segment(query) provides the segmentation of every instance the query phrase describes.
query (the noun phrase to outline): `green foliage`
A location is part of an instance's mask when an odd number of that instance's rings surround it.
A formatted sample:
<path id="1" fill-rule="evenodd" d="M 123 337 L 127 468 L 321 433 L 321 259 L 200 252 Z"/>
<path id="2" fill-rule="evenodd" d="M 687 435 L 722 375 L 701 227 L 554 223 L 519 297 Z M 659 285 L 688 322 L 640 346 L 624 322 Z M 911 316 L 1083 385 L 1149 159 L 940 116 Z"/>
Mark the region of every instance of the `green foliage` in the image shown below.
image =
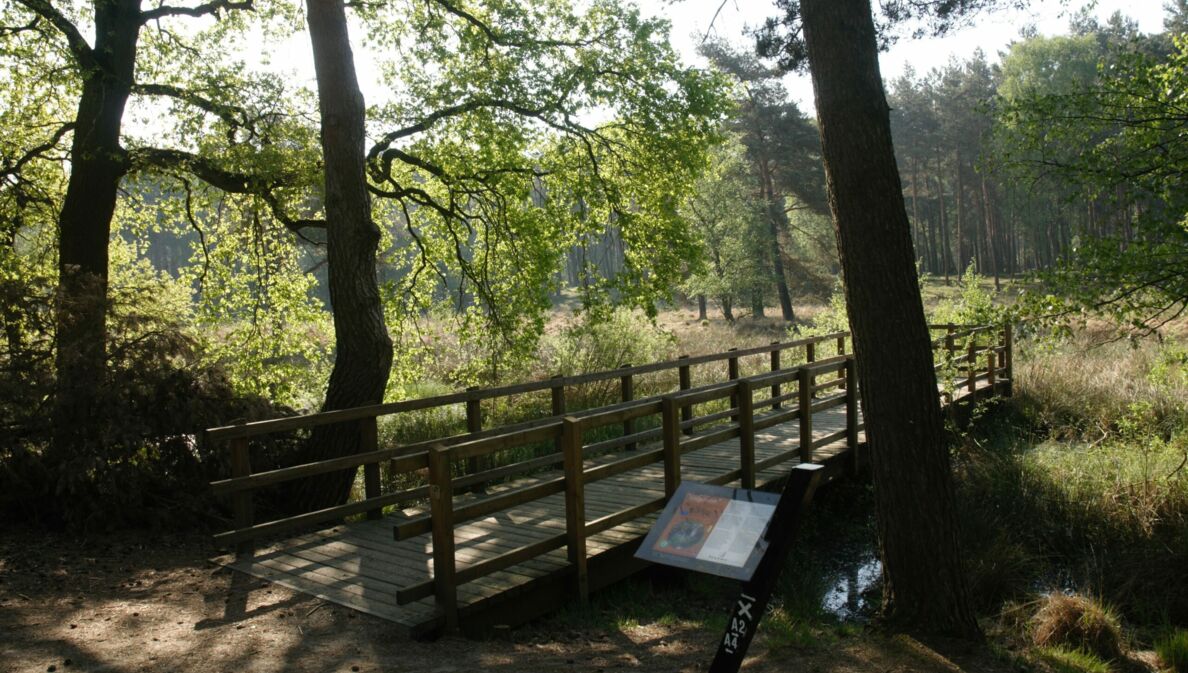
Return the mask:
<path id="1" fill-rule="evenodd" d="M 1177 37 L 1174 50 L 1165 60 L 1131 49 L 1113 52 L 1102 60 L 1094 80 L 1077 82 L 1061 90 L 1028 90 L 1008 100 L 1002 111 L 1003 128 L 1009 130 L 1017 150 L 1007 158 L 1020 177 L 1054 179 L 1072 195 L 1090 200 L 1098 225 L 1085 228 L 1074 242 L 1072 255 L 1045 277 L 1054 292 L 1035 296 L 1030 303 L 1034 314 L 1082 321 L 1087 313 L 1103 314 L 1122 327 L 1142 331 L 1158 328 L 1181 312 L 1188 294 L 1188 199 L 1179 185 L 1188 160 L 1188 148 L 1180 132 L 1186 118 L 1181 99 L 1188 84 L 1188 38 Z"/>
<path id="2" fill-rule="evenodd" d="M 971 263 L 960 280 L 961 292 L 957 298 L 941 300 L 930 313 L 929 318 L 931 324 L 982 325 L 1001 324 L 1006 318 L 1006 309 L 995 301 L 996 293 L 988 289 L 988 280 L 977 273 Z"/>
<path id="3" fill-rule="evenodd" d="M 1164 666 L 1168 668 L 1174 673 L 1188 673 L 1188 631 L 1178 629 L 1155 641 L 1154 648 Z"/>
<path id="4" fill-rule="evenodd" d="M 690 273 L 681 287 L 689 295 L 701 294 L 718 302 L 724 312 L 732 316 L 732 306 L 744 305 L 755 292 L 766 293 L 771 283 L 764 241 L 768 240 L 766 216 L 762 203 L 754 198 L 754 176 L 744 155 L 745 149 L 735 138 L 717 147 L 711 155 L 709 168 L 698 180 L 692 193 L 682 206 L 681 213 L 690 221 L 703 249 L 702 254 L 690 259 Z"/>

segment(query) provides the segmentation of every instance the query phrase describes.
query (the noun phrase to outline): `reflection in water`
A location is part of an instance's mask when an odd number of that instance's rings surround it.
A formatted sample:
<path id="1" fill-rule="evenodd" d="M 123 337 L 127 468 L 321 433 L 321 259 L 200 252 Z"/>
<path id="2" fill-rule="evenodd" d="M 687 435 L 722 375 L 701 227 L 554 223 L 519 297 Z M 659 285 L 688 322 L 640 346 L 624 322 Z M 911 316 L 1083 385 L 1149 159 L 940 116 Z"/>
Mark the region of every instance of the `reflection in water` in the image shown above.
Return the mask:
<path id="1" fill-rule="evenodd" d="M 843 621 L 865 621 L 875 606 L 868 605 L 867 592 L 872 589 L 881 577 L 881 563 L 875 555 L 864 554 L 852 558 L 845 562 L 826 578 L 828 587 L 822 598 L 821 607 L 828 613 Z"/>

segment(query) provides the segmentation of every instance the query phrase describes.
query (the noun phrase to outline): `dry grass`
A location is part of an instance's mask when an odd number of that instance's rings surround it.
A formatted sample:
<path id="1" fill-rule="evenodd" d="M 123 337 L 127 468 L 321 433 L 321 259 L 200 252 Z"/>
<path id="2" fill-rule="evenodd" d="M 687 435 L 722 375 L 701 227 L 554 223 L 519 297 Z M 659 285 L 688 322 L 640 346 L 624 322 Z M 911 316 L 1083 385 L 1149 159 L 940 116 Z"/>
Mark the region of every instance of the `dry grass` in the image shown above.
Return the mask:
<path id="1" fill-rule="evenodd" d="M 1032 620 L 1034 645 L 1044 648 L 1067 648 L 1086 651 L 1108 661 L 1119 659 L 1124 655 L 1124 642 L 1119 620 L 1111 609 L 1085 596 L 1054 593 L 1047 595 Z"/>

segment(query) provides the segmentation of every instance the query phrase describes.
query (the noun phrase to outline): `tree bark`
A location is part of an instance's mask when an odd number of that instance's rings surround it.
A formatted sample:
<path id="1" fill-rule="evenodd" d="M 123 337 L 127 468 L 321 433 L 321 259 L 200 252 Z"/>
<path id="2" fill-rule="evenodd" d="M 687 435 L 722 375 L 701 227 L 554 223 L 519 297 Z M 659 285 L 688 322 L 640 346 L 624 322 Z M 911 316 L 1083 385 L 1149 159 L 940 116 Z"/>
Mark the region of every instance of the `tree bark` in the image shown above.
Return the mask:
<path id="1" fill-rule="evenodd" d="M 380 233 L 372 218 L 364 170 L 365 116 L 364 100 L 358 85 L 343 0 L 306 0 L 318 92 L 325 171 L 325 208 L 327 220 L 327 269 L 336 340 L 335 360 L 322 410 L 327 411 L 380 403 L 383 397 L 392 362 L 392 344 L 385 325 L 377 279 L 376 255 Z M 300 482 L 295 504 L 303 510 L 318 509 L 346 502 L 357 470 L 350 470 Z M 357 423 L 321 427 L 315 430 L 306 449 L 308 459 L 326 459 L 359 452 L 362 434 Z"/>
<path id="2" fill-rule="evenodd" d="M 697 294 L 698 314 L 698 319 L 702 321 L 707 320 L 707 299 L 705 294 Z"/>
<path id="3" fill-rule="evenodd" d="M 980 633 L 968 600 L 959 546 L 950 460 L 940 411 L 928 329 L 914 266 L 910 230 L 891 138 L 889 113 L 878 65 L 876 37 L 869 0 L 801 0 L 803 25 L 815 94 L 824 161 L 852 332 L 874 477 L 884 584 L 884 613 L 894 623 L 931 632 L 977 637 Z"/>
<path id="4" fill-rule="evenodd" d="M 53 423 L 53 452 L 60 459 L 77 452 L 84 444 L 103 441 L 103 410 L 97 399 L 106 379 L 106 334 L 108 275 L 108 247 L 119 182 L 127 170 L 126 158 L 120 143 L 122 118 L 135 74 L 135 61 L 140 25 L 140 0 L 99 0 L 94 3 L 96 38 L 92 51 L 94 65 L 85 71 L 75 122 L 70 155 L 71 172 L 59 217 L 59 245 L 55 364 L 57 381 Z"/>

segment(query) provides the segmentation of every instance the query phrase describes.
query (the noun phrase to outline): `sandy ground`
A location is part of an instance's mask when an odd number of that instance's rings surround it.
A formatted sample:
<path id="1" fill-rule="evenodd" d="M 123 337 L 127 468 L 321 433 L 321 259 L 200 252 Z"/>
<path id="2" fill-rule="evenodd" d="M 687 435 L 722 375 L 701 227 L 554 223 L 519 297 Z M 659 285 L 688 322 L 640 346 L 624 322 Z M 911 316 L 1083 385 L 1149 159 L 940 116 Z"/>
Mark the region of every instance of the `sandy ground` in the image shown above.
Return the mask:
<path id="1" fill-rule="evenodd" d="M 205 560 L 215 554 L 205 539 L 123 535 L 77 540 L 20 531 L 0 532 L 0 672 L 189 671 L 204 673 L 237 673 L 283 671 L 422 671 L 436 673 L 487 671 L 602 671 L 626 669 L 653 671 L 705 671 L 719 634 L 694 623 L 635 623 L 628 620 L 615 627 L 562 625 L 545 619 L 485 642 L 449 637 L 432 642 L 414 642 L 396 635 L 384 621 L 218 567 Z M 980 654 L 962 668 L 914 641 L 866 632 L 806 651 L 768 648 L 759 633 L 744 671 L 782 671 L 1004 671 L 1010 668 Z M 590 623 L 614 623 L 613 619 L 591 619 Z"/>

